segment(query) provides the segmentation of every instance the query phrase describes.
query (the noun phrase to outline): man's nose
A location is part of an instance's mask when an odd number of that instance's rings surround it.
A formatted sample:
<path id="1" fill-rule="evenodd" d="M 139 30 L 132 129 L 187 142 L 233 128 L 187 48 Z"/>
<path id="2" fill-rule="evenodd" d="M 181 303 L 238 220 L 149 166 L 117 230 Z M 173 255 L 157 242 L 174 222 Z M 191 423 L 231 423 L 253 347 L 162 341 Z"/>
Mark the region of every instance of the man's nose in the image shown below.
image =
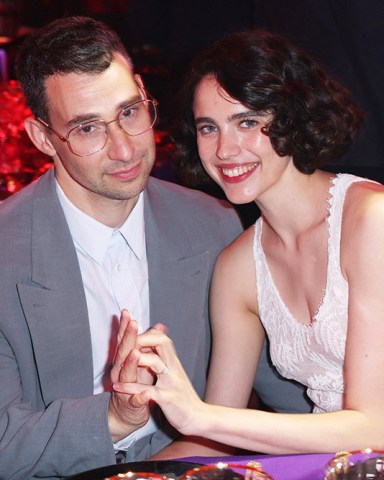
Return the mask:
<path id="1" fill-rule="evenodd" d="M 108 139 L 107 144 L 109 157 L 113 159 L 128 160 L 130 159 L 135 149 L 134 144 L 133 137 L 130 136 L 122 129 L 117 120 L 114 120 L 108 124 Z"/>

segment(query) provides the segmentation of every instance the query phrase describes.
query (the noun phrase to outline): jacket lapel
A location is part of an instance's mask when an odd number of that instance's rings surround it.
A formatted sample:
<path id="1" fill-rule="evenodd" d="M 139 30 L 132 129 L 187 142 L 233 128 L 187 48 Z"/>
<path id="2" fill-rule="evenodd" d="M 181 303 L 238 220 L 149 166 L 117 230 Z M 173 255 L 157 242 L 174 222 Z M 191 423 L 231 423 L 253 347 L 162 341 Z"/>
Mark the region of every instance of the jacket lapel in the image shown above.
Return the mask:
<path id="1" fill-rule="evenodd" d="M 196 322 L 196 315 L 207 316 L 206 308 L 208 291 L 207 287 L 210 275 L 208 257 L 208 252 L 195 252 L 191 245 L 192 239 L 187 236 L 174 213 L 178 206 L 173 207 L 165 198 L 165 191 L 159 192 L 149 184 L 145 196 L 145 214 L 150 300 L 150 320 L 151 326 L 158 322 L 167 324 L 169 335 L 173 340 L 181 357 L 191 348 L 191 338 L 198 338 L 203 351 L 208 352 L 208 342 L 206 326 L 202 321 Z M 192 379 L 195 367 L 191 364 L 183 364 Z M 198 324 L 202 331 L 195 331 Z M 195 234 L 200 235 L 201 231 Z"/>
<path id="2" fill-rule="evenodd" d="M 43 398 L 46 404 L 57 398 L 77 398 L 93 393 L 93 371 L 90 333 L 86 303 L 76 252 L 61 206 L 56 195 L 53 169 L 40 183 L 36 188 L 32 203 L 32 225 L 31 238 L 32 260 L 32 283 L 18 285 L 18 291 L 26 319 L 30 330 Z"/>

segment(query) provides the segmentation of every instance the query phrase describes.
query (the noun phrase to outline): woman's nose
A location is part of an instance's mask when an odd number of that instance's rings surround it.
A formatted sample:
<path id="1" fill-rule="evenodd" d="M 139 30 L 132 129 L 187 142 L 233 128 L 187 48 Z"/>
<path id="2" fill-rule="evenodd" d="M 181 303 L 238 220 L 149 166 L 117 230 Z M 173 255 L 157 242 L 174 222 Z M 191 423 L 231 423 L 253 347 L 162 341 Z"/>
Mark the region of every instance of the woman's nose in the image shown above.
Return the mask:
<path id="1" fill-rule="evenodd" d="M 216 153 L 217 157 L 221 160 L 227 160 L 239 154 L 240 150 L 239 140 L 233 132 L 226 132 L 224 133 L 220 133 L 218 141 Z"/>

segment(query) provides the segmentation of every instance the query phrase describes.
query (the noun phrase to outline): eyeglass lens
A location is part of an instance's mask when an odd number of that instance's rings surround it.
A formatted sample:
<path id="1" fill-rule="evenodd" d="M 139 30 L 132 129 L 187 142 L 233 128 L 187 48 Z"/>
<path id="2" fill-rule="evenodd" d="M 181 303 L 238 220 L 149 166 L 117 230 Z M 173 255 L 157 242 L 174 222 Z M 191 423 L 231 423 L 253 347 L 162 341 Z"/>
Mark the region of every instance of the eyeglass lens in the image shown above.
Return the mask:
<path id="1" fill-rule="evenodd" d="M 137 136 L 149 130 L 155 123 L 157 116 L 156 107 L 153 100 L 141 100 L 123 109 L 120 113 L 118 118 L 108 123 L 102 120 L 90 121 L 78 126 L 69 132 L 68 139 L 73 153 L 82 156 L 87 156 L 102 150 L 107 143 L 109 123 L 118 122 L 123 131 L 130 136 Z"/>

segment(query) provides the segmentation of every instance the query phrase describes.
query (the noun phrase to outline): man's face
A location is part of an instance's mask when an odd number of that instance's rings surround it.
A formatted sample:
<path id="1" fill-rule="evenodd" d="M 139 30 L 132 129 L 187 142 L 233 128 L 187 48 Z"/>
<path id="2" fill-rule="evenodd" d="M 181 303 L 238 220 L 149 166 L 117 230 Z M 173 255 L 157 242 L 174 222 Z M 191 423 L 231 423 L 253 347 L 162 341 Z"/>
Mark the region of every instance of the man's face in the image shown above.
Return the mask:
<path id="1" fill-rule="evenodd" d="M 70 200 L 89 215 L 99 205 L 115 207 L 123 203 L 128 212 L 133 208 L 139 194 L 145 187 L 155 159 L 155 143 L 152 129 L 137 136 L 130 136 L 120 129 L 118 122 L 109 124 L 109 135 L 107 143 L 101 151 L 85 157 L 78 156 L 71 152 L 66 142 L 61 141 L 55 134 L 49 134 L 49 138 L 56 151 L 53 159 L 56 169 L 57 180 Z M 107 122 L 116 119 L 123 108 L 141 98 L 140 91 L 130 68 L 125 59 L 118 54 L 107 70 L 100 74 L 92 75 L 81 73 L 62 74 L 49 77 L 46 83 L 46 87 L 49 104 L 50 125 L 65 138 L 71 129 L 87 121 L 101 119 Z"/>

